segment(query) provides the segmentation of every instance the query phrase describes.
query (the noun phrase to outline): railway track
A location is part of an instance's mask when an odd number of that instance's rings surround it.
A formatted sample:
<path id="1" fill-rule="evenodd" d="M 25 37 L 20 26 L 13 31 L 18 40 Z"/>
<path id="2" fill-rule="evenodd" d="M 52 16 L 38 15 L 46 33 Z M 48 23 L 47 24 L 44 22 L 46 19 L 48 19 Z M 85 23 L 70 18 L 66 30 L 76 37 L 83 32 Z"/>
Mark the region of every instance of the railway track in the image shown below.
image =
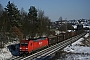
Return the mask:
<path id="1" fill-rule="evenodd" d="M 69 45 L 74 42 L 78 40 L 78 39 L 84 35 L 86 34 L 84 33 L 82 34 L 81 34 L 71 38 L 59 43 L 49 47 L 40 51 L 28 56 L 24 57 L 19 57 L 19 56 L 11 58 L 10 60 L 32 60 L 39 59 L 39 60 L 43 59 L 48 56 L 63 48 L 67 46 L 68 45 Z"/>

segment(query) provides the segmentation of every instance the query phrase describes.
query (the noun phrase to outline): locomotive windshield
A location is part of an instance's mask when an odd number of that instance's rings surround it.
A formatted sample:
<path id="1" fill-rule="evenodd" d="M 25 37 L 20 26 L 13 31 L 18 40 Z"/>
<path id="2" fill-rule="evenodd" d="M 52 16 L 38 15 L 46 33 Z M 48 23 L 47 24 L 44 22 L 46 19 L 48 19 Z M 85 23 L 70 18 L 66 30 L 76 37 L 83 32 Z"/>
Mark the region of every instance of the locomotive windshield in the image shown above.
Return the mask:
<path id="1" fill-rule="evenodd" d="M 27 46 L 29 44 L 27 43 L 21 43 L 22 46 Z"/>

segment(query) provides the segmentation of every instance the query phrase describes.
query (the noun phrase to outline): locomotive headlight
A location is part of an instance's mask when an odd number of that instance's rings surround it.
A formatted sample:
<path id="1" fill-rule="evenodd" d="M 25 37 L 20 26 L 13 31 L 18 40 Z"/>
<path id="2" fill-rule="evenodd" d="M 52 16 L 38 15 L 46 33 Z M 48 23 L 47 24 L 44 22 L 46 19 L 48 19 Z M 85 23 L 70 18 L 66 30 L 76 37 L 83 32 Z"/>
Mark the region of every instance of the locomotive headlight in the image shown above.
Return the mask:
<path id="1" fill-rule="evenodd" d="M 21 47 L 20 49 L 22 49 Z"/>
<path id="2" fill-rule="evenodd" d="M 27 47 L 26 49 L 28 49 Z"/>

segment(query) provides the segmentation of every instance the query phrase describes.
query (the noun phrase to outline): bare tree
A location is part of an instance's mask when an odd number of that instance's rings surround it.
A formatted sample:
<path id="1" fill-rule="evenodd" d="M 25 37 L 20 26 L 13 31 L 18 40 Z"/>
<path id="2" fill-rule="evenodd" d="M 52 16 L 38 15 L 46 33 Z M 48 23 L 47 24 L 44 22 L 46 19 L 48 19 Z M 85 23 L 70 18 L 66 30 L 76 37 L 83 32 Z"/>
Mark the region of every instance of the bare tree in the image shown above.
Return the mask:
<path id="1" fill-rule="evenodd" d="M 19 28 L 15 26 L 13 26 L 12 28 L 11 26 L 11 30 L 14 34 L 18 35 L 20 41 L 21 39 L 22 41 L 22 34 Z"/>
<path id="2" fill-rule="evenodd" d="M 38 10 L 38 25 L 39 29 L 38 27 L 39 36 L 42 36 L 44 34 L 48 35 L 49 33 L 50 27 L 49 29 L 50 23 L 50 19 L 46 16 L 44 15 L 44 11 L 40 10 Z"/>

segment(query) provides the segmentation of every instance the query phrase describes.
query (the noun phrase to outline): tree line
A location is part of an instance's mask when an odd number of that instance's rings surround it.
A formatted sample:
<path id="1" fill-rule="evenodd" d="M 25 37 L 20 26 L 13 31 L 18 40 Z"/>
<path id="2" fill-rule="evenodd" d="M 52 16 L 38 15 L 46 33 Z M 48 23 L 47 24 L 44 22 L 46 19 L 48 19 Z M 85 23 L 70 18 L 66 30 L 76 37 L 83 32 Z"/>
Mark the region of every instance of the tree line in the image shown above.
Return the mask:
<path id="1" fill-rule="evenodd" d="M 35 9 L 37 8 L 34 6 L 30 6 L 30 8 L 29 8 L 27 13 L 22 6 L 21 10 L 19 10 L 17 6 L 13 3 L 12 3 L 9 1 L 6 6 L 5 9 L 2 5 L 1 3 L 0 6 L 0 34 L 1 32 L 4 36 L 13 37 L 17 37 L 17 35 L 22 37 L 18 37 L 20 38 L 26 38 L 28 36 L 30 38 L 34 38 L 36 36 L 40 36 L 40 38 L 43 34 L 44 35 L 48 36 L 49 35 L 50 27 L 49 28 L 50 24 L 50 20 L 49 17 L 44 15 L 44 11 L 39 9 Z"/>

